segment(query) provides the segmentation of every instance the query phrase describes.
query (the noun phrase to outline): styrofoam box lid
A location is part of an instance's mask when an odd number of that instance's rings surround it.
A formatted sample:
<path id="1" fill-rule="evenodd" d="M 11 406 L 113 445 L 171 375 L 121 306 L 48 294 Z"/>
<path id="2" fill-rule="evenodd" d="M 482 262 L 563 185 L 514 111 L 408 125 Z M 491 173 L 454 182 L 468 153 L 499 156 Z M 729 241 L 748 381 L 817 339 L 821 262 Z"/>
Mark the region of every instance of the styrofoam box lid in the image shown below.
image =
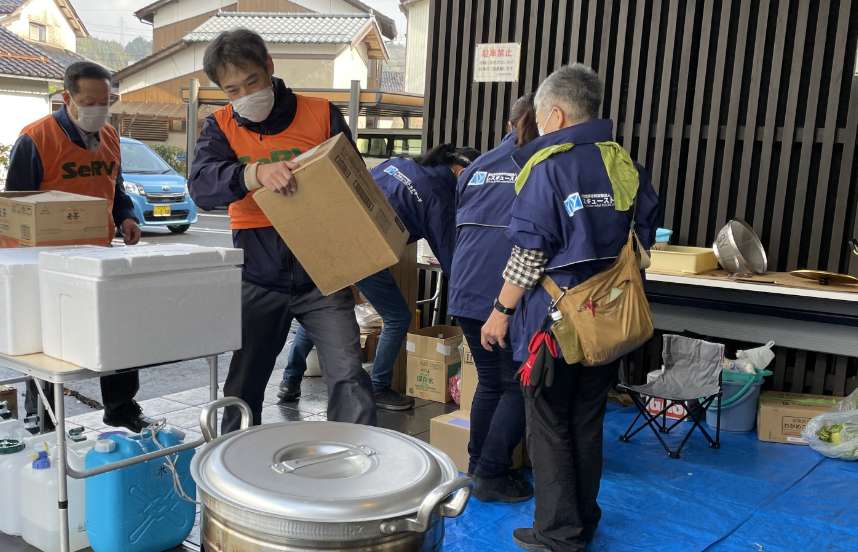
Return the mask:
<path id="1" fill-rule="evenodd" d="M 40 253 L 45 252 L 54 252 L 67 251 L 71 249 L 101 249 L 95 246 L 81 246 L 61 247 L 34 247 L 12 248 L 0 248 L 0 274 L 8 275 L 12 273 L 17 267 L 38 266 Z"/>
<path id="2" fill-rule="evenodd" d="M 89 250 L 42 252 L 39 257 L 39 268 L 53 271 L 95 277 L 110 277 L 127 275 L 241 265 L 243 261 L 243 251 L 239 249 L 197 246 L 188 244 L 165 244 L 107 248 Z"/>

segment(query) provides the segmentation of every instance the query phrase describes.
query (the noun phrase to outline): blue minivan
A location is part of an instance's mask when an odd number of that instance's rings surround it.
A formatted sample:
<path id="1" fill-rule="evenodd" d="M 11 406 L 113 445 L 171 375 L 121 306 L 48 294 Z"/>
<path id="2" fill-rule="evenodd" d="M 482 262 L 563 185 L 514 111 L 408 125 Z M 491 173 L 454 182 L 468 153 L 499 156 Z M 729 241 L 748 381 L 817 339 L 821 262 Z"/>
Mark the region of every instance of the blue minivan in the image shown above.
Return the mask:
<path id="1" fill-rule="evenodd" d="M 170 167 L 166 162 L 144 143 L 130 138 L 121 137 L 121 164 L 125 190 L 133 201 L 136 218 L 140 221 L 141 228 L 162 227 L 166 226 L 172 233 L 183 233 L 198 219 L 197 208 L 188 193 L 186 179 Z"/>

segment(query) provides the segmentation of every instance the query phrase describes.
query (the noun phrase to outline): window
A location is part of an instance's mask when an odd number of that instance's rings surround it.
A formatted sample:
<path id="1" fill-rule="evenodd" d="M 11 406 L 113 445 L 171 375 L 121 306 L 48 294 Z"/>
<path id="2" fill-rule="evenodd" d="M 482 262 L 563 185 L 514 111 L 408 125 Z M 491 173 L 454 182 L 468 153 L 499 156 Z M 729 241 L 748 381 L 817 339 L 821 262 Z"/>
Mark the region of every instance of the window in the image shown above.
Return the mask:
<path id="1" fill-rule="evenodd" d="M 46 26 L 42 24 L 38 23 L 30 22 L 30 40 L 41 42 L 47 42 L 46 30 Z"/>

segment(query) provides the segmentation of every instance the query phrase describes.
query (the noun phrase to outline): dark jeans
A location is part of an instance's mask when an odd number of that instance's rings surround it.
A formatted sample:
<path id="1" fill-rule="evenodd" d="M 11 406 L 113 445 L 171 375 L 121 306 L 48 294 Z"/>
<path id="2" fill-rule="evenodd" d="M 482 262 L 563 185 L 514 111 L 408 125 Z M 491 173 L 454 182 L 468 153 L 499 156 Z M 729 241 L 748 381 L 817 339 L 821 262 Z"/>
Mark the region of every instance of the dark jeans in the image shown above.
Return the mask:
<path id="1" fill-rule="evenodd" d="M 349 289 L 324 297 L 317 288 L 299 294 L 286 294 L 244 282 L 242 289 L 242 349 L 234 353 L 224 388 L 224 395 L 238 397 L 248 403 L 253 414 L 253 425 L 259 425 L 266 387 L 278 356 L 284 346 L 293 318 L 297 318 L 318 348 L 320 363 L 328 390 L 328 420 L 372 425 L 376 425 L 376 413 L 370 378 L 361 366 L 359 332 L 354 312 L 354 299 Z M 239 429 L 240 417 L 238 410 L 232 407 L 226 409 L 222 424 L 222 433 Z"/>
<path id="2" fill-rule="evenodd" d="M 385 270 L 359 281 L 356 286 L 376 310 L 383 320 L 383 327 L 378 342 L 372 373 L 373 390 L 380 391 L 391 387 L 394 367 L 397 360 L 410 325 L 412 316 L 409 307 L 389 270 Z M 283 373 L 283 382 L 299 385 L 307 368 L 306 359 L 314 345 L 304 328 L 300 326 L 288 354 L 287 366 Z"/>
<path id="3" fill-rule="evenodd" d="M 601 517 L 601 511 L 597 503 L 602 473 L 603 454 L 602 450 L 603 425 L 608 393 L 617 378 L 618 363 L 598 367 L 570 366 L 557 358 L 553 386 L 542 390 L 541 395 L 535 399 L 528 396 L 525 401 L 527 418 L 527 446 L 533 467 L 535 490 L 534 530 L 539 541 L 555 552 L 584 551 L 588 541 L 592 539 Z"/>
<path id="4" fill-rule="evenodd" d="M 512 454 L 524 435 L 525 423 L 523 394 L 516 378 L 519 365 L 513 361 L 511 348 L 497 348 L 492 352 L 485 351 L 480 344 L 480 329 L 485 322 L 473 319 L 459 318 L 458 322 L 470 347 L 478 373 L 478 383 L 471 409 L 471 432 L 468 450 L 470 458 L 469 472 L 481 477 L 498 477 L 510 471 Z"/>

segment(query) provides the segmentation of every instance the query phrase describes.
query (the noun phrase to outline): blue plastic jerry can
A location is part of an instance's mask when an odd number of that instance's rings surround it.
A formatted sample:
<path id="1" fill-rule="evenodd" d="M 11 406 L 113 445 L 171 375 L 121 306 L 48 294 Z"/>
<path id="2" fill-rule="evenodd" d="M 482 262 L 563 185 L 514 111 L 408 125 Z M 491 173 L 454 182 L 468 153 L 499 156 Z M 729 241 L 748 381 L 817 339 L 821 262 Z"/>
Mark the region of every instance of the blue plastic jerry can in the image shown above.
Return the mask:
<path id="1" fill-rule="evenodd" d="M 195 503 L 181 497 L 176 491 L 173 474 L 166 458 L 158 458 L 86 479 L 86 505 L 87 531 L 91 546 L 95 552 L 159 552 L 177 547 L 185 540 L 194 526 L 196 511 Z M 86 457 L 86 468 L 90 469 L 150 452 L 183 443 L 185 435 L 179 429 L 168 428 L 157 432 L 157 445 L 148 431 L 138 435 L 118 432 L 103 435 Z M 172 456 L 181 484 L 182 492 L 195 499 L 195 485 L 190 474 L 190 465 L 194 450 L 188 450 Z"/>

